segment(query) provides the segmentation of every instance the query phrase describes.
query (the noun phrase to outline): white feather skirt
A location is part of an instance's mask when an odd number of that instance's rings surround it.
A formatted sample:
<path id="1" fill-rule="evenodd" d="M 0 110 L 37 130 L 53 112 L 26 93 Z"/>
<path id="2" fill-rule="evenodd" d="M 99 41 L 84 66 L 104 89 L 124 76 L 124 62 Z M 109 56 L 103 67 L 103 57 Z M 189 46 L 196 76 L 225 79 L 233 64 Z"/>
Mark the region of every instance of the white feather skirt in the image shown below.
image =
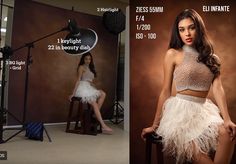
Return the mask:
<path id="1" fill-rule="evenodd" d="M 101 92 L 91 85 L 91 83 L 87 81 L 80 81 L 79 86 L 77 88 L 75 95 L 75 97 L 80 97 L 82 102 L 84 103 L 87 102 L 87 103 L 89 102 L 93 102 L 97 101 L 97 98 L 99 98 L 101 94 Z"/>
<path id="2" fill-rule="evenodd" d="M 163 111 L 161 120 L 158 128 L 156 132 L 158 135 L 162 136 L 163 150 L 172 155 L 176 157 L 177 163 L 181 163 L 185 161 L 192 161 L 194 153 L 203 153 L 208 154 L 212 150 L 216 150 L 217 145 L 218 141 L 218 129 L 219 125 L 223 124 L 223 120 L 220 115 L 218 107 L 209 99 L 180 94 L 177 94 L 175 97 L 171 97 L 165 101 L 163 107 Z"/>

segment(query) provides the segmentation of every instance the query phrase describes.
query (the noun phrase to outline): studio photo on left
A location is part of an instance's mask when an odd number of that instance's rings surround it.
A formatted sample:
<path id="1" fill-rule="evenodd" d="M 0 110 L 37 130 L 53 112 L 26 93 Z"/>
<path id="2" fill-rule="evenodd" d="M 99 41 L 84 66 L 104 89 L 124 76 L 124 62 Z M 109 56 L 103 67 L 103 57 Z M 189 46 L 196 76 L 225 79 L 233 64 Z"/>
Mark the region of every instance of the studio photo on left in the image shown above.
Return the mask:
<path id="1" fill-rule="evenodd" d="M 2 163 L 21 164 L 34 164 L 48 163 L 62 164 L 66 163 L 73 164 L 95 164 L 99 163 L 106 164 L 122 164 L 129 163 L 129 91 L 129 80 L 128 25 L 129 21 L 128 10 L 129 0 L 98 0 L 94 1 L 70 0 L 66 1 L 22 0 L 1 0 L 1 23 L 1 47 L 0 51 L 1 65 L 1 74 L 0 78 L 1 84 L 0 131 L 0 159 Z"/>

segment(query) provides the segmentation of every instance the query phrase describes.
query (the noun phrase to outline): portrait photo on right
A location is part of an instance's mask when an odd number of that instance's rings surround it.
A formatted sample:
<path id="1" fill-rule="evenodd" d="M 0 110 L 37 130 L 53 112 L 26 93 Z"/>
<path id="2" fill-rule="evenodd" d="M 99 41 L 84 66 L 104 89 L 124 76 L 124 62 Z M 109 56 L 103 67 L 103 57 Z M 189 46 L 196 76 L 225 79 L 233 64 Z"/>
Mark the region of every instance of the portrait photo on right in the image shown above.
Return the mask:
<path id="1" fill-rule="evenodd" d="M 236 27 L 236 2 L 232 0 L 222 1 L 214 1 L 210 0 L 200 1 L 195 0 L 191 1 L 183 0 L 179 1 L 169 0 L 164 1 L 154 0 L 147 1 L 143 0 L 132 0 L 130 4 L 130 107 L 130 164 L 142 163 L 149 164 L 153 163 L 164 164 L 231 164 L 236 163 L 236 152 L 235 148 L 236 138 L 236 88 L 235 57 Z"/>

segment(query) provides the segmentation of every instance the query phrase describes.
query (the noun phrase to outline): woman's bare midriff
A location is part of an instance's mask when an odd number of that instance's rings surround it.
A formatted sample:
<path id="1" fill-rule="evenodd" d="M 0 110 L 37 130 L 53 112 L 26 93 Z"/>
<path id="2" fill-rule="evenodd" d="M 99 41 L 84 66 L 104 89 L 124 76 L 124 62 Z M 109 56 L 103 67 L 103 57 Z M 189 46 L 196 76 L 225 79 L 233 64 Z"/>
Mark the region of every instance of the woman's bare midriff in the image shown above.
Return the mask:
<path id="1" fill-rule="evenodd" d="M 206 98 L 208 94 L 208 91 L 200 91 L 188 90 L 185 90 L 177 92 L 177 93 L 181 94 L 194 96 L 204 98 Z"/>

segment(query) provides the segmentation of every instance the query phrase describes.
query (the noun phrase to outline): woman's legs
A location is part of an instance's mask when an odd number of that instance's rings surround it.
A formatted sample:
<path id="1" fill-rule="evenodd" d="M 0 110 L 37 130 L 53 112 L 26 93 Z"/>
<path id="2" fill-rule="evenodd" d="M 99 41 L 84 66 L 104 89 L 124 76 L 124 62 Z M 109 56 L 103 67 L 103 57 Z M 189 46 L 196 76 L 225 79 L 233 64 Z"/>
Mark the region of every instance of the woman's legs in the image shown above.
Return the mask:
<path id="1" fill-rule="evenodd" d="M 219 164 L 229 164 L 232 157 L 233 151 L 234 151 L 235 141 L 232 141 L 230 135 L 227 131 L 223 125 L 219 127 L 219 140 L 215 156 L 214 161 L 214 163 Z"/>
<path id="2" fill-rule="evenodd" d="M 195 161 L 194 159 L 193 164 L 214 164 L 214 163 L 210 158 L 208 155 L 201 153 L 200 153 L 195 157 Z M 223 162 L 222 164 L 224 164 Z"/>
<path id="3" fill-rule="evenodd" d="M 220 126 L 219 129 L 219 139 L 217 148 L 214 159 L 214 163 L 210 158 L 210 157 L 205 154 L 201 153 L 196 156 L 195 157 L 196 161 L 195 159 L 194 164 L 229 164 L 232 157 L 233 151 L 234 151 L 235 141 L 231 141 L 231 138 L 229 134 L 225 128 L 223 127 L 225 126 Z"/>
<path id="4" fill-rule="evenodd" d="M 97 102 L 99 110 L 101 109 L 101 105 L 102 106 L 106 96 L 106 94 L 103 90 L 99 90 L 101 94 L 100 97 L 99 97 Z"/>
<path id="5" fill-rule="evenodd" d="M 101 115 L 99 107 L 97 102 L 92 102 L 90 103 L 92 106 L 97 119 L 100 123 L 102 127 L 102 130 L 108 132 L 112 132 L 112 129 L 107 126 L 104 122 Z"/>

